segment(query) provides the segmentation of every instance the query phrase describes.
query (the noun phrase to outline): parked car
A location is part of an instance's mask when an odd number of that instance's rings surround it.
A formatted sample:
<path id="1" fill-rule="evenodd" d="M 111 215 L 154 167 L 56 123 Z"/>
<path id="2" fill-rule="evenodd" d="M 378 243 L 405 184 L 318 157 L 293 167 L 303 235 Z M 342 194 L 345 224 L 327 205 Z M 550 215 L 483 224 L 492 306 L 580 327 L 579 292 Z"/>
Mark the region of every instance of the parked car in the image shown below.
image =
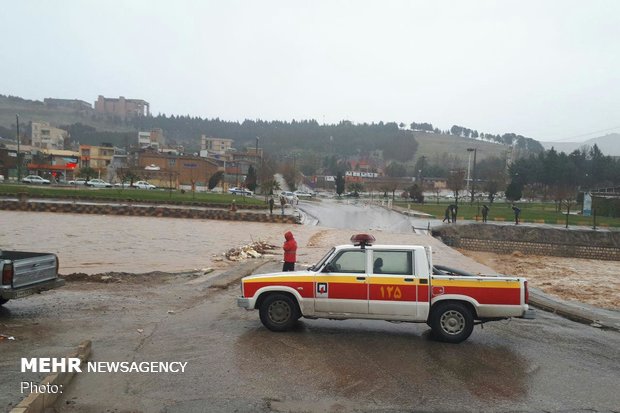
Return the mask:
<path id="1" fill-rule="evenodd" d="M 73 185 L 85 185 L 87 181 L 86 180 L 85 178 L 79 178 L 72 180 L 68 181 L 68 184 Z"/>
<path id="2" fill-rule="evenodd" d="M 253 194 L 253 192 L 245 188 L 236 187 L 232 187 L 228 189 L 228 191 L 229 193 L 239 195 L 252 196 Z"/>
<path id="3" fill-rule="evenodd" d="M 35 175 L 29 175 L 25 177 L 22 180 L 23 183 L 36 184 L 50 184 L 50 180 L 42 178 L 42 177 Z"/>
<path id="4" fill-rule="evenodd" d="M 132 186 L 133 188 L 142 189 L 155 189 L 156 187 L 156 186 L 151 184 L 146 181 L 136 181 L 138 182 L 134 182 Z"/>
<path id="5" fill-rule="evenodd" d="M 289 191 L 281 191 L 280 193 L 280 197 L 284 197 L 288 203 L 292 204 L 296 202 L 298 199 L 298 198 L 293 192 Z"/>
<path id="6" fill-rule="evenodd" d="M 132 185 L 128 182 L 119 182 L 114 184 L 115 187 L 128 188 L 132 187 L 130 186 Z"/>
<path id="7" fill-rule="evenodd" d="M 90 187 L 103 188 L 110 188 L 114 185 L 101 179 L 92 179 L 85 184 Z"/>
<path id="8" fill-rule="evenodd" d="M 294 194 L 296 196 L 299 198 L 309 198 L 314 196 L 314 194 L 310 192 L 299 190 L 301 191 L 295 191 Z"/>

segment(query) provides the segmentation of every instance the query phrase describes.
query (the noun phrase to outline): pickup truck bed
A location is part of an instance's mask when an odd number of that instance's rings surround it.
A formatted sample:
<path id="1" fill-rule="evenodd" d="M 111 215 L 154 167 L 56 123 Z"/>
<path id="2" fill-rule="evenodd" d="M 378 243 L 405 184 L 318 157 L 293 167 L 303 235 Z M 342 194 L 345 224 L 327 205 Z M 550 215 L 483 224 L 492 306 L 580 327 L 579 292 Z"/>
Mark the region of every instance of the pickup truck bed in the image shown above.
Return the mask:
<path id="1" fill-rule="evenodd" d="M 10 299 L 21 298 L 47 290 L 57 288 L 63 286 L 65 282 L 58 277 L 58 259 L 55 254 L 34 252 L 10 251 L 0 251 L 0 268 L 2 271 L 2 277 L 0 281 L 0 305 L 4 304 Z"/>

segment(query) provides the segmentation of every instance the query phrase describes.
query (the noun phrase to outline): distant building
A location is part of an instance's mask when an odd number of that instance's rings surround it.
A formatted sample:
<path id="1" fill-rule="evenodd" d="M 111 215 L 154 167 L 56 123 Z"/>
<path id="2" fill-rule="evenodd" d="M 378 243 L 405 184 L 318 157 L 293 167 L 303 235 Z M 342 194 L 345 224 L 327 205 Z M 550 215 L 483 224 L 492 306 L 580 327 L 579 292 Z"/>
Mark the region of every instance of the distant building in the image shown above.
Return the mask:
<path id="1" fill-rule="evenodd" d="M 80 163 L 80 168 L 90 167 L 98 172 L 103 176 L 107 173 L 107 169 L 110 164 L 116 152 L 115 147 L 104 146 L 80 145 L 79 151 Z"/>
<path id="2" fill-rule="evenodd" d="M 150 151 L 143 151 L 138 154 L 137 167 L 134 171 L 137 175 L 160 187 L 170 187 L 177 188 L 181 185 L 188 186 L 195 185 L 201 187 L 207 186 L 208 181 L 211 176 L 218 171 L 219 167 L 215 161 L 195 156 L 158 153 Z"/>
<path id="3" fill-rule="evenodd" d="M 79 152 L 75 151 L 65 150 L 44 149 L 32 154 L 31 159 L 27 165 L 28 173 L 38 174 L 38 175 L 61 182 L 75 177 L 75 172 L 78 167 Z"/>
<path id="4" fill-rule="evenodd" d="M 112 117 L 116 116 L 124 120 L 130 118 L 150 116 L 150 106 L 148 102 L 138 99 L 126 99 L 125 97 L 113 98 L 106 98 L 99 94 L 98 99 L 95 103 L 95 113 Z"/>
<path id="5" fill-rule="evenodd" d="M 206 150 L 210 155 L 223 155 L 232 149 L 232 145 L 234 141 L 232 139 L 218 138 L 212 138 L 202 134 L 201 141 L 201 153 Z"/>
<path id="6" fill-rule="evenodd" d="M 158 150 L 162 149 L 165 145 L 165 138 L 163 132 L 163 130 L 159 128 L 155 128 L 148 132 L 138 132 L 138 145 L 140 149 L 148 148 L 152 148 Z"/>
<path id="7" fill-rule="evenodd" d="M 32 122 L 32 134 L 31 138 L 32 146 L 42 149 L 46 149 L 63 150 L 65 141 L 69 136 L 68 132 L 58 128 L 52 127 L 46 122 Z"/>

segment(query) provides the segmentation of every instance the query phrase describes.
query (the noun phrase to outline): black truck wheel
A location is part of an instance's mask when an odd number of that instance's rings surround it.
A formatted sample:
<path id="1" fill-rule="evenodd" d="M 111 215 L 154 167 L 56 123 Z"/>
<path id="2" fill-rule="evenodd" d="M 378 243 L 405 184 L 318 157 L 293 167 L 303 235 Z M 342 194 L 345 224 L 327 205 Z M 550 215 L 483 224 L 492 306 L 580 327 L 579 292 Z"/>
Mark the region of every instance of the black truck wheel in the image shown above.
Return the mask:
<path id="1" fill-rule="evenodd" d="M 270 330 L 278 332 L 285 331 L 293 327 L 299 318 L 299 314 L 296 303 L 290 296 L 284 294 L 277 293 L 273 294 L 270 294 L 262 303 L 259 310 L 261 322 Z"/>
<path id="2" fill-rule="evenodd" d="M 430 325 L 434 335 L 438 340 L 453 343 L 459 343 L 467 339 L 472 333 L 474 324 L 473 315 L 467 306 L 461 303 L 455 302 L 448 302 L 444 303 L 439 303 L 432 311 L 430 321 Z"/>
<path id="3" fill-rule="evenodd" d="M 1 306 L 8 302 L 9 300 L 10 299 L 6 299 L 0 298 L 0 306 Z"/>

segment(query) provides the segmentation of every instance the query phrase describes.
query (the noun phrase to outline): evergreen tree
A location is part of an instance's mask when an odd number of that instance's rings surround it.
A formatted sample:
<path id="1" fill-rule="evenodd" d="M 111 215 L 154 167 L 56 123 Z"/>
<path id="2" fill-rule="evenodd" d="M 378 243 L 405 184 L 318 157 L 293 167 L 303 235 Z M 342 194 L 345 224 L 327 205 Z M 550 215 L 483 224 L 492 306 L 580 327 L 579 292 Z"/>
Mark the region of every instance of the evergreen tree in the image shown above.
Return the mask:
<path id="1" fill-rule="evenodd" d="M 335 179 L 336 189 L 336 193 L 337 193 L 339 197 L 344 192 L 345 186 L 345 180 L 343 174 L 339 171 Z"/>

